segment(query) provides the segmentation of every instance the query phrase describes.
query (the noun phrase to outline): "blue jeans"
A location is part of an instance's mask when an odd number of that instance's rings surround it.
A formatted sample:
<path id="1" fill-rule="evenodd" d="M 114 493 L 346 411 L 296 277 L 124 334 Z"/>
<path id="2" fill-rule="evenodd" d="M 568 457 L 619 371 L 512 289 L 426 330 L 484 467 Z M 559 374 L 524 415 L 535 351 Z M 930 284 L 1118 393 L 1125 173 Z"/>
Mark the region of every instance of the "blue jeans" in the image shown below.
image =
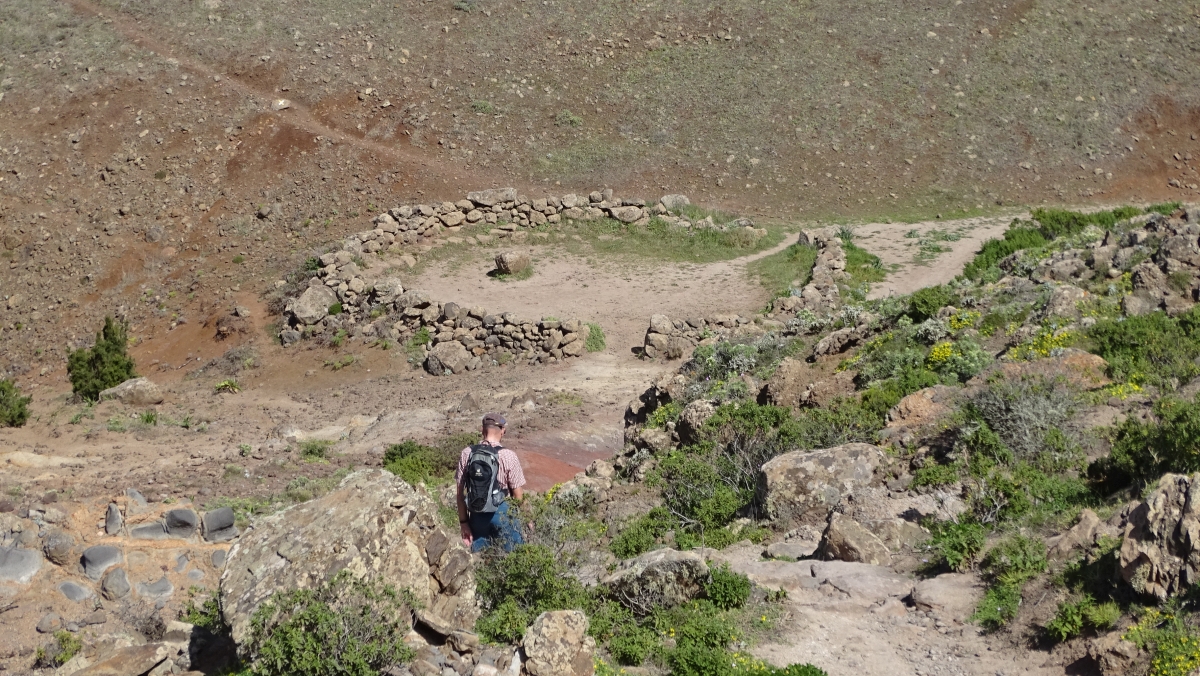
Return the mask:
<path id="1" fill-rule="evenodd" d="M 515 546 L 524 543 L 519 522 L 517 518 L 509 512 L 509 504 L 507 500 L 502 502 L 496 512 L 471 514 L 469 520 L 469 525 L 473 538 L 471 552 L 478 552 L 490 546 L 495 542 L 501 545 L 505 552 L 511 552 Z"/>

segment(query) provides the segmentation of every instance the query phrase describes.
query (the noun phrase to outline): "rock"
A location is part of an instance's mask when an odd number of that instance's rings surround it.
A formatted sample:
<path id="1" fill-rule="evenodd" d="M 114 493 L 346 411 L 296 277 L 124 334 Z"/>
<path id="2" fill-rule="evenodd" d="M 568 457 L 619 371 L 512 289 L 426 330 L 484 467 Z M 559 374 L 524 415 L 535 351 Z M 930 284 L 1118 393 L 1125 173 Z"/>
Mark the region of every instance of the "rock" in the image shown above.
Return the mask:
<path id="1" fill-rule="evenodd" d="M 543 612 L 537 617 L 527 631 L 522 643 L 526 657 L 524 667 L 529 676 L 593 676 L 595 641 L 586 635 L 588 627 L 588 619 L 582 611 L 574 610 Z"/>
<path id="2" fill-rule="evenodd" d="M 894 554 L 905 548 L 914 549 L 929 539 L 931 534 L 920 526 L 904 519 L 898 518 L 875 520 L 863 520 L 860 524 L 879 539 L 888 550 Z"/>
<path id="3" fill-rule="evenodd" d="M 101 400 L 107 400 L 114 399 L 131 406 L 149 406 L 161 403 L 164 398 L 158 386 L 148 379 L 142 377 L 127 380 L 116 386 L 102 391 L 98 394 Z"/>
<path id="4" fill-rule="evenodd" d="M 187 538 L 192 536 L 197 529 L 199 522 L 197 514 L 193 511 L 189 509 L 174 509 L 167 512 L 164 516 L 164 526 L 166 531 L 171 537 L 180 538 Z"/>
<path id="5" fill-rule="evenodd" d="M 873 534 L 856 521 L 842 514 L 832 513 L 818 549 L 820 556 L 825 559 L 867 563 L 873 565 L 887 566 L 891 564 L 891 554 L 885 545 Z"/>
<path id="6" fill-rule="evenodd" d="M 106 599 L 115 601 L 125 597 L 130 593 L 131 587 L 126 572 L 124 568 L 117 568 L 107 573 L 101 582 L 101 592 Z"/>
<path id="7" fill-rule="evenodd" d="M 517 198 L 517 192 L 515 188 L 506 188 L 502 189 L 491 189 L 479 191 L 468 192 L 466 198 L 477 205 L 489 207 L 505 202 L 514 202 Z"/>
<path id="8" fill-rule="evenodd" d="M 687 196 L 680 194 L 669 194 L 663 196 L 660 200 L 661 204 L 668 210 L 673 212 L 677 212 L 681 209 L 691 204 Z"/>
<path id="9" fill-rule="evenodd" d="M 793 540 L 789 541 L 773 543 L 766 548 L 766 553 L 770 558 L 799 560 L 807 558 L 815 554 L 820 544 L 812 541 Z"/>
<path id="10" fill-rule="evenodd" d="M 71 535 L 61 530 L 55 530 L 48 534 L 43 543 L 43 551 L 47 559 L 58 566 L 65 566 L 73 561 L 75 541 Z"/>
<path id="11" fill-rule="evenodd" d="M 63 581 L 58 586 L 58 590 L 68 599 L 74 602 L 79 602 L 92 597 L 93 593 L 91 590 L 72 581 Z"/>
<path id="12" fill-rule="evenodd" d="M 63 624 L 60 616 L 56 613 L 51 612 L 44 615 L 39 621 L 35 628 L 38 633 L 52 633 L 61 629 Z"/>
<path id="13" fill-rule="evenodd" d="M 587 476 L 603 479 L 612 479 L 615 475 L 615 469 L 611 462 L 601 459 L 596 459 L 586 467 L 586 472 Z"/>
<path id="14" fill-rule="evenodd" d="M 166 530 L 162 523 L 157 521 L 140 525 L 130 529 L 129 536 L 135 539 L 158 540 L 166 539 L 168 535 Z"/>
<path id="15" fill-rule="evenodd" d="M 1191 475 L 1165 474 L 1160 478 L 1157 488 L 1129 514 L 1119 557 L 1121 577 L 1139 593 L 1156 597 L 1161 600 L 1185 591 L 1200 580 L 1200 540 L 1191 535 L 1200 528 L 1200 474 Z"/>
<path id="16" fill-rule="evenodd" d="M 934 424 L 952 411 L 951 407 L 945 403 L 951 395 L 950 388 L 943 386 L 936 386 L 916 391 L 902 398 L 887 414 L 888 427 L 893 429 L 916 430 Z"/>
<path id="17" fill-rule="evenodd" d="M 1124 676 L 1135 672 L 1135 666 L 1141 656 L 1141 652 L 1136 644 L 1124 639 L 1124 630 L 1117 630 L 1091 640 L 1087 645 L 1087 654 L 1094 662 L 1098 671 L 1101 676 Z"/>
<path id="18" fill-rule="evenodd" d="M 135 489 L 131 488 L 124 491 L 128 501 L 126 507 L 127 514 L 133 515 L 138 514 L 144 511 L 148 508 L 148 503 L 145 497 Z"/>
<path id="19" fill-rule="evenodd" d="M 526 254 L 518 252 L 504 252 L 496 256 L 494 260 L 497 272 L 501 274 L 516 274 L 526 269 L 531 265 L 530 257 Z"/>
<path id="20" fill-rule="evenodd" d="M 306 325 L 313 325 L 325 318 L 328 314 L 329 308 L 339 301 L 336 294 L 330 287 L 323 285 L 311 285 L 300 296 L 291 303 L 291 313 L 298 321 Z"/>
<path id="21" fill-rule="evenodd" d="M 459 211 L 455 210 L 441 215 L 439 217 L 443 224 L 449 227 L 453 227 L 461 225 L 466 219 L 466 215 Z"/>
<path id="22" fill-rule="evenodd" d="M 1090 547 L 1093 543 L 1097 535 L 1102 533 L 1108 528 L 1091 509 L 1083 509 L 1080 514 L 1078 522 L 1056 540 L 1049 549 L 1048 555 L 1051 560 L 1059 561 L 1066 560 L 1074 550 Z"/>
<path id="23" fill-rule="evenodd" d="M 150 643 L 142 645 L 120 648 L 117 652 L 106 659 L 74 673 L 73 676 L 141 676 L 147 674 L 164 662 L 173 653 L 175 649 L 163 643 Z"/>
<path id="24" fill-rule="evenodd" d="M 225 507 L 205 513 L 203 520 L 203 535 L 205 540 L 209 542 L 222 542 L 230 540 L 238 535 L 238 530 L 235 524 L 235 515 L 231 507 Z"/>
<path id="25" fill-rule="evenodd" d="M 107 569 L 120 563 L 123 559 L 122 551 L 117 547 L 109 545 L 95 545 L 84 550 L 81 557 L 81 563 L 87 576 L 94 581 L 98 581 Z"/>
<path id="26" fill-rule="evenodd" d="M 874 483 L 874 470 L 885 460 L 882 450 L 870 444 L 853 443 L 833 448 L 813 451 L 796 451 L 778 456 L 763 465 L 758 476 L 758 499 L 770 518 L 778 523 L 799 523 L 814 524 L 825 520 L 830 508 L 838 504 L 844 496 Z"/>
<path id="27" fill-rule="evenodd" d="M 912 596 L 914 604 L 920 610 L 933 612 L 944 620 L 965 623 L 975 611 L 979 601 L 983 595 L 983 585 L 974 574 L 946 573 L 932 578 L 919 581 L 914 588 Z"/>
<path id="28" fill-rule="evenodd" d="M 105 533 L 110 536 L 119 534 L 124 526 L 124 519 L 117 504 L 111 503 L 107 506 L 105 521 Z"/>
<path id="29" fill-rule="evenodd" d="M 672 607 L 688 601 L 700 593 L 709 576 L 709 570 L 702 557 L 694 552 L 682 552 L 671 549 L 658 549 L 622 563 L 618 569 L 603 581 L 617 598 L 637 613 L 644 613 L 655 607 Z"/>
<path id="30" fill-rule="evenodd" d="M 222 612 L 236 642 L 240 644 L 249 636 L 251 615 L 276 589 L 293 589 L 311 585 L 313 579 L 327 579 L 343 569 L 360 578 L 411 590 L 419 605 L 459 628 L 472 628 L 476 617 L 473 576 L 468 553 L 456 531 L 452 533 L 440 525 L 437 503 L 424 491 L 418 491 L 391 473 L 376 468 L 353 472 L 327 494 L 261 519 L 232 546 L 220 586 Z"/>
<path id="31" fill-rule="evenodd" d="M 212 566 L 218 570 L 223 569 L 226 563 L 227 555 L 228 554 L 227 550 L 219 549 L 212 552 L 211 559 Z"/>
<path id="32" fill-rule="evenodd" d="M 165 575 L 158 580 L 151 583 L 139 583 L 137 586 L 138 594 L 143 597 L 156 598 L 161 598 L 169 596 L 173 593 L 174 587 Z"/>
<path id="33" fill-rule="evenodd" d="M 632 223 L 639 220 L 645 215 L 642 208 L 635 206 L 623 206 L 619 207 L 613 207 L 610 211 L 612 217 L 624 223 Z"/>
<path id="34" fill-rule="evenodd" d="M 438 376 L 450 373 L 458 374 L 466 371 L 471 358 L 470 354 L 460 342 L 452 340 L 452 341 L 438 343 L 429 352 L 424 363 L 425 370 L 431 375 Z"/>
<path id="35" fill-rule="evenodd" d="M 645 427 L 638 433 L 637 440 L 639 446 L 650 450 L 655 453 L 661 453 L 671 449 L 673 444 L 670 434 L 661 428 L 651 427 Z"/>

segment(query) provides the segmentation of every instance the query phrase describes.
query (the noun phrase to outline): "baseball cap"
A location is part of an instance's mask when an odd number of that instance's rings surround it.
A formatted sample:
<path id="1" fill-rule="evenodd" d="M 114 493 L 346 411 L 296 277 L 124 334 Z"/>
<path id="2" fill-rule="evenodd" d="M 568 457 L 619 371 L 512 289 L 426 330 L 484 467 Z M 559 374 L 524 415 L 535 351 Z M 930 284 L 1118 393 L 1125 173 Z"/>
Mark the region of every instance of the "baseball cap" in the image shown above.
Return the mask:
<path id="1" fill-rule="evenodd" d="M 502 428 L 506 426 L 506 418 L 500 413 L 492 412 L 494 413 L 488 413 L 483 416 L 482 422 L 483 426 L 499 427 Z"/>

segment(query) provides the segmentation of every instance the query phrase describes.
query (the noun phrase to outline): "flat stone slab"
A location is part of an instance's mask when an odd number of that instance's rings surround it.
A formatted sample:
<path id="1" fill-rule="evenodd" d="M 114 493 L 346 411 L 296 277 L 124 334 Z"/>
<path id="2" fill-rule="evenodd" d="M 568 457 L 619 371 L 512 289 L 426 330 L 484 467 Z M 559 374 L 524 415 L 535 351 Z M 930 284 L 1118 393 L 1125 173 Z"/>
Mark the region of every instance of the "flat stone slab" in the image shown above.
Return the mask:
<path id="1" fill-rule="evenodd" d="M 11 548 L 0 548 L 0 581 L 11 582 L 19 584 L 26 584 L 35 576 L 42 566 L 43 558 L 41 553 L 35 550 Z"/>
<path id="2" fill-rule="evenodd" d="M 65 597 L 74 602 L 80 602 L 92 597 L 94 595 L 92 590 L 77 583 L 70 581 L 64 581 L 58 585 L 58 589 Z"/>
<path id="3" fill-rule="evenodd" d="M 96 545 L 84 550 L 81 560 L 86 576 L 97 582 L 108 568 L 120 563 L 123 558 L 122 551 L 117 547 L 109 545 Z"/>
<path id="4" fill-rule="evenodd" d="M 130 531 L 130 537 L 136 539 L 159 540 L 166 539 L 169 537 L 167 532 L 161 523 L 155 522 L 134 527 Z"/>
<path id="5" fill-rule="evenodd" d="M 165 576 L 154 582 L 150 583 L 139 583 L 137 588 L 140 596 L 155 598 L 170 596 L 173 592 L 175 588 Z"/>

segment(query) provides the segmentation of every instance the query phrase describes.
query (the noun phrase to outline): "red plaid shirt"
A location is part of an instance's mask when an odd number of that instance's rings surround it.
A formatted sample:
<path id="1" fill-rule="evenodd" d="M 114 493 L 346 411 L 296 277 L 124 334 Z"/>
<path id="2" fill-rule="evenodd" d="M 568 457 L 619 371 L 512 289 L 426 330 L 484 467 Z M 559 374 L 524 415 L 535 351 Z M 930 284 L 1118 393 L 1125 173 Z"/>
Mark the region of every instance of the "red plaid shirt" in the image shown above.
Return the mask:
<path id="1" fill-rule="evenodd" d="M 521 465 L 518 458 L 512 450 L 498 446 L 497 456 L 498 461 L 499 475 L 497 479 L 499 486 L 510 495 L 515 489 L 523 487 L 526 482 Z M 461 488 L 462 477 L 471 454 L 471 447 L 463 448 L 457 467 L 455 478 L 457 484 Z M 497 446 L 492 445 L 494 450 Z"/>

